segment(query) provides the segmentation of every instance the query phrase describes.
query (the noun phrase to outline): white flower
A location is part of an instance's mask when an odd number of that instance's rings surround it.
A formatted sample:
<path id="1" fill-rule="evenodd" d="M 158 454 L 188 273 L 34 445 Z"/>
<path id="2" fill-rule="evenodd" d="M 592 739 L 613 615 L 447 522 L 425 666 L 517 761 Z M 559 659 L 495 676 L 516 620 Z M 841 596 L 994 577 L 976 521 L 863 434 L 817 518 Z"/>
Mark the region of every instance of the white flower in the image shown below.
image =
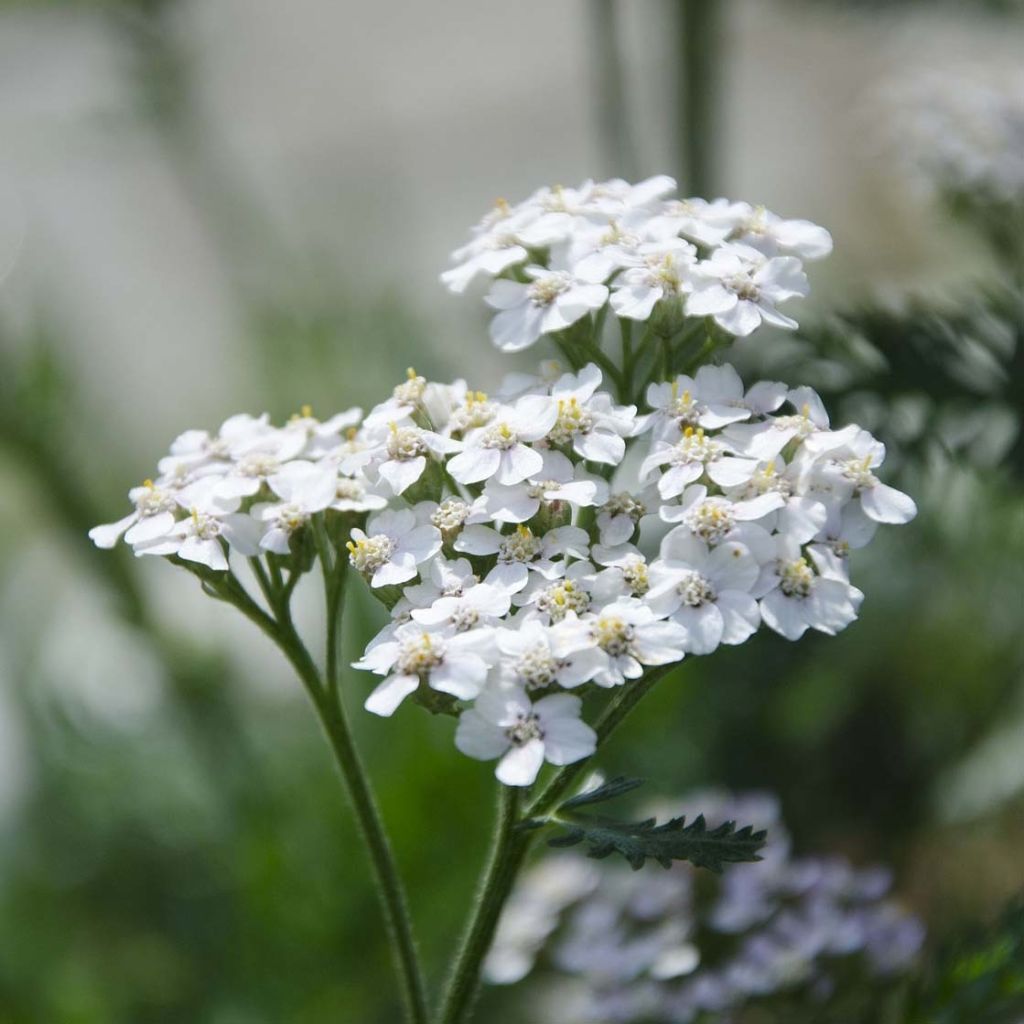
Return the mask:
<path id="1" fill-rule="evenodd" d="M 655 237 L 666 239 L 683 235 L 702 245 L 714 247 L 720 245 L 743 221 L 749 207 L 743 203 L 734 203 L 722 198 L 711 201 L 695 197 L 686 199 L 667 201 L 656 215 L 647 220 L 646 229 Z"/>
<path id="2" fill-rule="evenodd" d="M 686 635 L 686 651 L 700 655 L 710 654 L 721 643 L 732 645 L 742 643 L 756 631 L 760 622 L 758 606 L 751 592 L 760 575 L 760 566 L 747 548 L 735 542 L 725 542 L 712 549 L 686 530 L 677 529 L 668 534 L 662 543 L 661 558 L 650 566 L 650 587 L 645 600 L 658 616 L 670 618 L 684 628 Z"/>
<path id="3" fill-rule="evenodd" d="M 503 679 L 528 692 L 542 690 L 552 686 L 572 688 L 589 681 L 603 667 L 603 660 L 597 649 L 581 650 L 567 656 L 556 654 L 552 647 L 552 637 L 549 628 L 536 619 L 524 619 L 514 628 L 496 630 L 496 640 L 502 655 L 501 666 Z"/>
<path id="4" fill-rule="evenodd" d="M 442 542 L 440 531 L 432 524 L 419 524 L 415 513 L 411 509 L 385 510 L 368 521 L 366 531 L 357 528 L 352 530 L 351 539 L 346 545 L 350 553 L 350 563 L 361 573 L 368 578 L 372 587 L 379 587 L 407 582 L 417 575 L 419 566 L 438 552 Z"/>
<path id="5" fill-rule="evenodd" d="M 382 446 L 382 454 L 386 456 L 377 466 L 377 472 L 390 486 L 394 494 L 401 494 L 416 482 L 422 476 L 427 464 L 428 456 L 441 457 L 446 454 L 461 450 L 461 444 L 443 437 L 435 432 L 410 425 L 400 425 L 393 420 L 389 425 L 388 435 Z"/>
<path id="6" fill-rule="evenodd" d="M 516 232 L 536 218 L 536 212 L 528 209 L 513 208 L 504 200 L 498 200 L 494 208 L 474 230 L 474 239 L 451 254 L 455 266 L 439 275 L 442 282 L 452 293 L 461 294 L 479 276 L 493 278 L 515 265 L 525 261 L 528 254 Z"/>
<path id="7" fill-rule="evenodd" d="M 797 322 L 777 310 L 777 304 L 791 298 L 808 294 L 808 285 L 799 260 L 794 257 L 769 257 L 748 246 L 726 243 L 712 253 L 711 257 L 696 266 L 692 273 L 692 290 L 686 301 L 686 313 L 690 316 L 712 316 L 721 327 L 732 334 L 743 337 L 752 333 L 763 321 L 778 327 L 796 328 Z"/>
<path id="8" fill-rule="evenodd" d="M 571 615 L 551 628 L 554 649 L 561 657 L 594 648 L 603 653 L 605 664 L 593 679 L 601 686 L 614 686 L 641 676 L 645 666 L 669 664 L 683 659 L 686 638 L 684 630 L 675 623 L 660 621 L 652 610 L 635 598 L 621 598 L 595 614 L 580 618 Z"/>
<path id="9" fill-rule="evenodd" d="M 143 542 L 138 540 L 134 547 L 136 555 L 175 555 L 185 560 L 202 564 L 213 570 L 224 571 L 230 567 L 224 550 L 224 542 L 247 558 L 258 554 L 259 527 L 249 515 L 235 512 L 239 504 L 239 498 L 226 499 L 219 493 L 216 478 L 209 477 L 200 479 L 175 495 L 178 505 L 187 511 L 187 516 L 173 523 L 166 533 Z"/>
<path id="10" fill-rule="evenodd" d="M 530 280 L 528 284 L 502 279 L 495 281 L 486 298 L 487 304 L 500 312 L 491 320 L 490 335 L 495 345 L 504 352 L 520 351 L 535 343 L 541 335 L 563 330 L 606 303 L 609 290 L 603 285 L 579 280 L 567 271 L 532 266 L 525 269 Z"/>
<path id="11" fill-rule="evenodd" d="M 647 483 L 661 466 L 669 466 L 658 478 L 657 485 L 661 497 L 667 500 L 682 493 L 686 486 L 701 479 L 705 474 L 712 481 L 722 487 L 736 486 L 747 481 L 757 468 L 757 462 L 751 459 L 735 457 L 734 450 L 726 441 L 707 435 L 703 428 L 686 426 L 681 439 L 674 444 L 656 442 L 654 449 L 641 465 L 640 476 Z"/>
<path id="12" fill-rule="evenodd" d="M 624 437 L 631 436 L 635 428 L 635 406 L 616 407 L 607 393 L 595 393 L 602 380 L 601 371 L 593 364 L 587 364 L 578 375 L 566 374 L 553 385 L 551 394 L 557 408 L 557 420 L 548 434 L 547 443 L 561 447 L 571 446 L 572 450 L 583 459 L 616 466 L 622 459 L 625 452 Z"/>
<path id="13" fill-rule="evenodd" d="M 508 486 L 488 481 L 483 494 L 485 513 L 494 521 L 508 523 L 525 522 L 537 514 L 543 504 L 553 516 L 559 515 L 563 509 L 592 506 L 604 500 L 607 494 L 607 485 L 604 480 L 589 474 L 582 462 L 574 467 L 568 458 L 558 451 L 542 451 L 543 465 L 536 478 Z"/>
<path id="14" fill-rule="evenodd" d="M 524 396 L 497 418 L 494 423 L 476 431 L 465 442 L 464 449 L 447 462 L 447 471 L 458 483 L 469 484 L 492 478 L 499 484 L 510 485 L 518 483 L 541 472 L 544 464 L 541 454 L 527 445 L 543 438 L 554 425 L 558 414 L 556 405 L 550 398 L 543 396 Z"/>
<path id="15" fill-rule="evenodd" d="M 337 478 L 332 466 L 297 460 L 285 464 L 279 471 L 268 478 L 268 483 L 276 495 L 283 500 L 279 503 L 259 503 L 253 506 L 252 513 L 255 518 L 270 525 L 260 540 L 260 548 L 285 556 L 290 552 L 290 539 L 294 533 L 305 526 L 313 515 L 326 509 L 337 497 Z"/>
<path id="16" fill-rule="evenodd" d="M 346 475 L 338 475 L 335 482 L 335 498 L 327 507 L 340 512 L 354 512 L 358 513 L 383 509 L 387 506 L 387 499 L 373 491 L 368 484 L 359 474 L 350 476 Z"/>
<path id="17" fill-rule="evenodd" d="M 411 613 L 414 620 L 428 627 L 450 627 L 459 633 L 482 626 L 495 625 L 500 618 L 508 613 L 511 605 L 511 595 L 507 590 L 489 583 L 477 583 L 465 588 L 461 593 L 441 596 L 428 607 L 415 609 Z"/>
<path id="18" fill-rule="evenodd" d="M 165 536 L 171 529 L 176 521 L 175 512 L 179 506 L 176 497 L 178 489 L 146 479 L 141 486 L 130 489 L 129 497 L 135 506 L 134 511 L 119 521 L 94 527 L 87 534 L 98 548 L 112 549 L 123 534 L 128 544 L 143 543 Z"/>
<path id="19" fill-rule="evenodd" d="M 647 390 L 647 404 L 654 411 L 644 424 L 644 428 L 652 427 L 657 439 L 675 439 L 687 426 L 717 429 L 750 417 L 751 409 L 745 404 L 743 384 L 734 368 L 728 365 L 719 366 L 705 365 L 698 370 L 695 377 L 679 374 L 672 383 L 652 383 Z"/>
<path id="20" fill-rule="evenodd" d="M 362 420 L 362 409 L 352 408 L 339 413 L 322 422 L 314 416 L 310 405 L 304 405 L 298 414 L 293 415 L 279 432 L 280 447 L 277 451 L 278 457 L 283 460 L 300 457 L 309 458 L 318 458 L 333 451 L 341 444 L 344 433 Z"/>
<path id="21" fill-rule="evenodd" d="M 832 237 L 826 229 L 807 220 L 795 219 L 783 219 L 762 206 L 755 208 L 742 203 L 749 211 L 747 216 L 736 228 L 734 238 L 736 242 L 756 248 L 771 257 L 778 253 L 791 254 L 805 260 L 815 260 L 828 256 L 834 247 Z"/>
<path id="22" fill-rule="evenodd" d="M 693 484 L 684 489 L 679 505 L 663 505 L 659 511 L 660 518 L 667 523 L 681 523 L 688 532 L 712 547 L 729 539 L 744 544 L 758 557 L 766 550 L 764 544 L 768 539 L 768 527 L 754 525 L 786 505 L 782 492 L 770 491 L 745 500 L 735 500 L 719 495 L 709 496 L 707 487 L 702 484 Z M 817 527 L 807 536 L 804 540 L 810 539 L 816 531 Z M 765 539 L 760 544 L 756 539 L 757 535 Z"/>
<path id="23" fill-rule="evenodd" d="M 787 390 L 785 400 L 799 411 L 795 414 L 768 416 L 763 422 L 732 424 L 723 431 L 724 436 L 742 452 L 760 460 L 773 460 L 791 441 L 810 442 L 807 446 L 809 451 L 817 453 L 841 445 L 850 431 L 829 431 L 829 417 L 822 400 L 813 389 L 803 386 Z"/>
<path id="24" fill-rule="evenodd" d="M 565 568 L 564 563 L 555 563 L 554 558 L 566 555 L 581 559 L 586 558 L 588 547 L 588 536 L 584 530 L 574 526 L 561 526 L 538 536 L 525 525 L 519 524 L 516 529 L 504 535 L 489 527 L 478 525 L 467 526 L 455 541 L 455 550 L 471 555 L 484 556 L 497 555 L 497 563 L 485 578 L 485 582 L 493 583 L 515 592 L 526 586 L 530 570 L 537 572 L 546 579 L 554 579 L 563 574 Z"/>
<path id="25" fill-rule="evenodd" d="M 481 760 L 500 758 L 495 774 L 502 783 L 511 786 L 528 786 L 532 784 L 545 760 L 554 765 L 566 765 L 590 756 L 596 748 L 596 733 L 579 718 L 581 701 L 568 693 L 546 696 L 533 705 L 522 689 L 502 686 L 489 689 L 460 718 L 455 740 L 458 749 L 469 756 Z"/>
<path id="26" fill-rule="evenodd" d="M 613 547 L 626 543 L 632 539 L 641 521 L 649 512 L 657 500 L 657 492 L 649 487 L 636 494 L 625 491 L 616 492 L 601 506 L 596 520 L 599 531 L 599 538 L 602 545 Z"/>
<path id="27" fill-rule="evenodd" d="M 812 563 L 800 553 L 800 548 L 781 537 L 777 539 L 776 560 L 762 569 L 761 578 L 755 588 L 754 595 L 762 595 L 760 605 L 762 619 L 766 625 L 790 640 L 798 640 L 809 627 L 827 634 L 834 634 L 842 630 L 856 618 L 864 594 L 844 580 L 819 574 Z"/>
<path id="28" fill-rule="evenodd" d="M 481 692 L 490 666 L 483 656 L 491 641 L 484 630 L 453 633 L 446 631 L 429 631 L 414 622 L 398 627 L 391 639 L 371 647 L 353 667 L 386 676 L 365 701 L 367 711 L 388 718 L 404 699 L 423 684 L 461 700 L 473 699 Z"/>
<path id="29" fill-rule="evenodd" d="M 528 608 L 532 616 L 538 616 L 550 623 L 561 621 L 570 613 L 581 615 L 590 609 L 591 602 L 591 591 L 595 576 L 593 567 L 588 561 L 578 561 L 571 564 L 562 575 L 553 580 L 545 578 L 538 573 L 532 573 L 526 587 L 515 594 L 514 603 L 519 606 Z"/>
<path id="30" fill-rule="evenodd" d="M 593 598 L 602 603 L 609 603 L 621 597 L 644 597 L 648 592 L 650 585 L 649 567 L 645 558 L 633 545 L 626 543 L 616 547 L 597 545 L 592 548 L 591 556 L 596 563 L 605 567 L 597 576 L 592 586 Z"/>
<path id="31" fill-rule="evenodd" d="M 171 443 L 169 455 L 160 460 L 158 467 L 161 474 L 180 477 L 186 473 L 202 472 L 204 468 L 227 469 L 230 462 L 257 451 L 275 453 L 280 446 L 280 432 L 269 424 L 268 413 L 256 418 L 248 414 L 237 414 L 224 421 L 215 436 L 204 430 L 194 429 L 183 432 Z"/>
<path id="32" fill-rule="evenodd" d="M 885 446 L 866 431 L 860 430 L 843 446 L 828 453 L 827 459 L 815 467 L 817 480 L 812 484 L 811 493 L 824 482 L 833 493 L 855 498 L 868 518 L 878 523 L 905 524 L 917 514 L 916 504 L 908 495 L 879 481 L 872 471 L 883 463 L 885 455 Z"/>
<path id="33" fill-rule="evenodd" d="M 645 321 L 650 317 L 657 303 L 680 298 L 691 290 L 691 271 L 696 263 L 696 249 L 687 242 L 678 239 L 668 242 L 644 243 L 638 247 L 634 265 L 618 276 L 614 282 L 610 302 L 616 316 L 637 321 Z"/>

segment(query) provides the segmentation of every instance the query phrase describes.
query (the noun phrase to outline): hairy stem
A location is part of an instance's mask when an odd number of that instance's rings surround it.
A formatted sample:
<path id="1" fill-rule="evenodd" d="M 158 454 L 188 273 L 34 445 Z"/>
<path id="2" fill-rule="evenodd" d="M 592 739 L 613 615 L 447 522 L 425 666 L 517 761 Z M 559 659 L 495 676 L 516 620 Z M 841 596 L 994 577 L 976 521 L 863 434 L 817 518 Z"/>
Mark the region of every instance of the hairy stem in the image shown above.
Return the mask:
<path id="1" fill-rule="evenodd" d="M 328 613 L 326 650 L 327 676 L 323 678 L 292 622 L 287 600 L 272 590 L 266 595 L 276 617 L 266 616 L 232 575 L 222 591 L 225 600 L 230 601 L 275 641 L 299 677 L 318 716 L 346 788 L 372 868 L 401 985 L 406 1019 L 413 1024 L 427 1024 L 429 1018 L 426 991 L 419 963 L 406 896 L 385 828 L 362 761 L 357 751 L 340 694 L 340 631 L 348 559 L 339 558 L 333 570 L 325 568 L 325 589 Z M 265 576 L 256 573 L 262 585 Z"/>
<path id="2" fill-rule="evenodd" d="M 448 982 L 436 1024 L 458 1024 L 465 1020 L 476 998 L 479 988 L 482 962 L 490 947 L 502 908 L 510 894 L 528 848 L 531 837 L 528 833 L 516 830 L 519 819 L 520 790 L 499 784 L 497 824 L 491 850 L 478 892 L 475 905 L 461 942 L 459 952 Z"/>
<path id="3" fill-rule="evenodd" d="M 533 832 L 516 828 L 523 820 L 546 813 L 556 804 L 580 773 L 591 764 L 589 757 L 559 770 L 523 813 L 519 814 L 519 790 L 502 786 L 499 796 L 498 823 L 490 855 L 478 892 L 477 898 L 462 940 L 457 960 L 450 976 L 436 1024 L 462 1024 L 472 1007 L 479 988 L 482 963 L 490 947 L 501 912 L 510 894 L 533 838 Z M 625 685 L 604 709 L 597 722 L 598 748 L 624 720 L 661 678 L 674 668 L 675 664 L 656 667 L 635 683 Z"/>

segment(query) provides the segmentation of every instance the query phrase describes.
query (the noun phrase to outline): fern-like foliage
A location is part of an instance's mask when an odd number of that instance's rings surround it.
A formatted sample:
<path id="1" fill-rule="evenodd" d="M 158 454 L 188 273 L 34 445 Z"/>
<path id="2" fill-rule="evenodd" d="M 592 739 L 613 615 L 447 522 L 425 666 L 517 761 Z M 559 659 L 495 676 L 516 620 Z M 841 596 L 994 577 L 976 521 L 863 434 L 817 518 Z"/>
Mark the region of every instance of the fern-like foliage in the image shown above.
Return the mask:
<path id="1" fill-rule="evenodd" d="M 766 832 L 749 826 L 738 828 L 732 820 L 710 829 L 701 814 L 688 824 L 685 817 L 675 817 L 659 825 L 654 817 L 630 822 L 579 811 L 581 807 L 588 807 L 628 793 L 642 784 L 641 780 L 618 777 L 593 790 L 582 793 L 562 803 L 550 819 L 527 821 L 528 828 L 552 824 L 558 826 L 562 832 L 547 842 L 554 847 L 569 847 L 585 843 L 587 855 L 599 859 L 619 853 L 635 871 L 641 869 L 649 858 L 668 868 L 675 861 L 685 861 L 720 874 L 726 864 L 761 860 L 757 852 L 765 845 Z"/>

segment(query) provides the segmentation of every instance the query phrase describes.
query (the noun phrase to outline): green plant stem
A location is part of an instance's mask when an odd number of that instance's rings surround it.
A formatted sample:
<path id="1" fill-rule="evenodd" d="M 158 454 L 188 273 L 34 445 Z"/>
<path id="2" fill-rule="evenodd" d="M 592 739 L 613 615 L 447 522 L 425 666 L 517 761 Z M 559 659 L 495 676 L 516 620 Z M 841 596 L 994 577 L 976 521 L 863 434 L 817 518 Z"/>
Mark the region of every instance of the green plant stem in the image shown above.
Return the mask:
<path id="1" fill-rule="evenodd" d="M 680 132 L 679 146 L 683 194 L 706 196 L 716 194 L 718 172 L 715 147 L 718 91 L 722 67 L 722 23 L 727 0 L 676 0 L 678 7 L 679 48 L 676 121 Z"/>
<path id="2" fill-rule="evenodd" d="M 520 790 L 499 784 L 497 824 L 488 861 L 481 882 L 472 914 L 460 945 L 459 952 L 450 976 L 436 1024 L 457 1024 L 464 1021 L 478 994 L 482 962 L 490 947 L 501 911 L 511 891 L 530 843 L 529 833 L 515 829 L 519 822 Z"/>
<path id="3" fill-rule="evenodd" d="M 534 833 L 517 827 L 522 821 L 549 812 L 581 772 L 589 766 L 589 758 L 559 769 L 521 817 L 519 817 L 519 790 L 502 786 L 499 799 L 498 826 L 474 907 L 462 939 L 458 956 L 450 976 L 436 1024 L 463 1024 L 479 990 L 482 963 L 490 947 L 498 921 L 532 841 Z M 602 711 L 595 726 L 598 748 L 625 719 L 661 678 L 676 666 L 658 666 L 634 684 L 626 684 Z"/>
<path id="4" fill-rule="evenodd" d="M 221 596 L 237 607 L 275 642 L 294 669 L 310 698 L 333 754 L 355 814 L 359 831 L 369 856 L 402 989 L 406 1019 L 413 1024 L 427 1024 L 429 1016 L 425 985 L 422 976 L 406 896 L 386 831 L 364 767 L 356 747 L 340 694 L 340 630 L 348 559 L 338 558 L 333 571 L 325 566 L 328 609 L 327 638 L 327 676 L 324 680 L 294 626 L 286 600 L 282 604 L 280 591 L 266 595 L 276 617 L 270 618 L 252 599 L 233 575 L 229 575 L 220 588 Z"/>

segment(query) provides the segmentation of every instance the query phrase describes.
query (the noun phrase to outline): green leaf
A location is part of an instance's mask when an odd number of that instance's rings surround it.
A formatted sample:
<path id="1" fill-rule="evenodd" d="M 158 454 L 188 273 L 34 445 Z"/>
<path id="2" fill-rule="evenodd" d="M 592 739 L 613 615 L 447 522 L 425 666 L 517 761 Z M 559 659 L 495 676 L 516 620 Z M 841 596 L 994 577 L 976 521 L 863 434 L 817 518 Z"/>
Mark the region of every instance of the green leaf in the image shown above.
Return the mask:
<path id="1" fill-rule="evenodd" d="M 644 784 L 644 780 L 619 776 L 594 789 L 583 792 L 560 804 L 560 810 L 565 811 L 582 806 L 601 802 L 612 799 L 631 791 Z"/>
<path id="2" fill-rule="evenodd" d="M 710 830 L 702 814 L 687 825 L 685 817 L 677 817 L 659 825 L 655 818 L 630 822 L 579 812 L 579 808 L 610 800 L 630 792 L 643 784 L 642 780 L 619 776 L 593 789 L 579 794 L 563 802 L 552 819 L 523 821 L 521 828 L 536 828 L 548 823 L 562 826 L 563 832 L 549 841 L 551 846 L 564 848 L 586 843 L 588 856 L 599 859 L 616 853 L 624 857 L 635 871 L 640 869 L 649 857 L 668 869 L 674 861 L 685 861 L 720 874 L 725 863 L 750 862 L 760 860 L 758 852 L 765 843 L 766 833 L 748 826 L 738 829 L 732 820 Z"/>
<path id="3" fill-rule="evenodd" d="M 687 861 L 698 867 L 721 873 L 725 864 L 760 860 L 758 853 L 765 843 L 766 832 L 749 826 L 737 829 L 734 822 L 729 821 L 713 829 L 708 828 L 703 815 L 699 815 L 687 826 L 685 817 L 674 818 L 660 825 L 652 818 L 637 822 L 620 822 L 604 818 L 578 815 L 565 824 L 565 832 L 549 841 L 550 846 L 567 847 L 586 842 L 588 856 L 601 859 L 616 853 L 624 857 L 634 870 L 639 870 L 649 857 L 668 869 L 674 861 Z"/>

